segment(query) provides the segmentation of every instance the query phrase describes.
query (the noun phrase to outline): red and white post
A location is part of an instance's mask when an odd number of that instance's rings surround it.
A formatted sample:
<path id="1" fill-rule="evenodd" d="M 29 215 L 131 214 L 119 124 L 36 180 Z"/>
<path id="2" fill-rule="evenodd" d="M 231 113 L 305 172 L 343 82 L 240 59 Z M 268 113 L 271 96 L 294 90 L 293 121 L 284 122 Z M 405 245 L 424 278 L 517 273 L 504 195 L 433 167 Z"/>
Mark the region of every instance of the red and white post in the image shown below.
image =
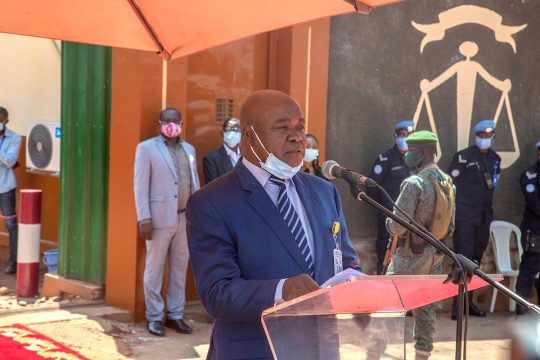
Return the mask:
<path id="1" fill-rule="evenodd" d="M 20 191 L 20 205 L 18 229 L 17 277 L 16 280 L 16 295 L 19 297 L 33 297 L 38 294 L 39 274 L 40 252 L 41 224 L 41 200 L 42 190 L 24 189 Z"/>

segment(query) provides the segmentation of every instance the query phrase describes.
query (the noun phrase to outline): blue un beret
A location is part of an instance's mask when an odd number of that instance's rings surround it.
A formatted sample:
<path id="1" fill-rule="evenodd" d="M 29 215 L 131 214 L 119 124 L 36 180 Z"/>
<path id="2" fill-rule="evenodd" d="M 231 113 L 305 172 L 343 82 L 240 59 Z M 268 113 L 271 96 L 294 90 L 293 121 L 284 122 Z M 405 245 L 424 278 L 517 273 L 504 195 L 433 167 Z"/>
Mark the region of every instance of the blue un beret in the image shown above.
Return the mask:
<path id="1" fill-rule="evenodd" d="M 475 133 L 489 133 L 487 134 L 494 132 L 496 125 L 494 121 L 492 120 L 485 120 L 478 122 L 475 127 L 474 130 Z"/>
<path id="2" fill-rule="evenodd" d="M 540 148 L 540 142 L 539 140 L 536 144 L 536 148 Z"/>
<path id="3" fill-rule="evenodd" d="M 414 122 L 411 120 L 404 120 L 395 124 L 394 128 L 396 131 L 399 130 L 404 129 L 410 132 L 414 131 Z"/>

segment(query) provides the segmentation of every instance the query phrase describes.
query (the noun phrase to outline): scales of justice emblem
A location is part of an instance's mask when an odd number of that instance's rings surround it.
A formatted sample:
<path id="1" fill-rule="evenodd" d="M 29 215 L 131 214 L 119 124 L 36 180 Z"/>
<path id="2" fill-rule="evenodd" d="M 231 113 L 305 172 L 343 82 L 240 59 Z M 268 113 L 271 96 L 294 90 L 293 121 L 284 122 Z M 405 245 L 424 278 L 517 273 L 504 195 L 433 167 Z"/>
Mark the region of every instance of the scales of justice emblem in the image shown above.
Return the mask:
<path id="1" fill-rule="evenodd" d="M 465 58 L 452 65 L 431 81 L 423 78 L 420 82 L 421 95 L 413 119 L 415 126 L 418 122 L 421 111 L 425 107 L 430 126 L 433 132 L 437 135 L 437 130 L 429 95 L 431 91 L 435 89 L 456 75 L 457 79 L 457 147 L 458 151 L 468 147 L 470 134 L 477 76 L 479 76 L 501 93 L 500 100 L 496 106 L 493 118 L 494 122 L 498 122 L 503 106 L 505 107 L 509 122 L 514 150 L 498 152 L 501 157 L 501 168 L 507 168 L 519 158 L 520 152 L 509 96 L 512 85 L 511 79 L 500 80 L 493 76 L 479 63 L 473 60 L 474 56 L 478 53 L 478 44 L 471 41 L 463 41 L 459 47 L 459 53 Z M 420 54 L 428 43 L 444 39 L 446 30 L 465 24 L 477 24 L 491 29 L 494 33 L 496 41 L 511 45 L 515 55 L 517 50 L 515 42 L 512 36 L 525 28 L 527 24 L 516 26 L 503 25 L 501 15 L 489 9 L 472 5 L 463 5 L 444 11 L 438 15 L 439 22 L 431 24 L 418 24 L 412 20 L 412 25 L 419 31 L 425 33 L 420 48 Z M 442 155 L 440 144 L 438 142 L 438 159 Z"/>

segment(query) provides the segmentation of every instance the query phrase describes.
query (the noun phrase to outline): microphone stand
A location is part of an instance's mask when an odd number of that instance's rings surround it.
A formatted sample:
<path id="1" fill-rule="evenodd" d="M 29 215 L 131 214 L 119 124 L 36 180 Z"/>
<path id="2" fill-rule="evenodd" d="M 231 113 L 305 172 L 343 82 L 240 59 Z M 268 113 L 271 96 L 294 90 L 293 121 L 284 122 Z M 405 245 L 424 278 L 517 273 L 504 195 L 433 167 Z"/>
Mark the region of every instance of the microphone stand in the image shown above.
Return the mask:
<path id="1" fill-rule="evenodd" d="M 533 304 L 524 299 L 517 294 L 493 279 L 487 274 L 481 270 L 479 266 L 471 260 L 460 254 L 457 254 L 444 246 L 441 242 L 431 238 L 417 227 L 401 217 L 397 215 L 370 197 L 363 191 L 356 186 L 351 184 L 350 190 L 353 197 L 368 204 L 384 215 L 396 222 L 428 243 L 444 254 L 453 259 L 454 263 L 458 260 L 459 264 L 455 264 L 456 268 L 460 266 L 469 274 L 474 274 L 511 299 L 528 310 L 540 314 L 540 307 Z M 462 283 L 459 286 L 461 291 L 458 294 L 459 312 L 456 335 L 456 359 L 461 359 L 462 328 L 463 298 L 464 287 Z M 461 280 L 466 281 L 466 279 Z"/>

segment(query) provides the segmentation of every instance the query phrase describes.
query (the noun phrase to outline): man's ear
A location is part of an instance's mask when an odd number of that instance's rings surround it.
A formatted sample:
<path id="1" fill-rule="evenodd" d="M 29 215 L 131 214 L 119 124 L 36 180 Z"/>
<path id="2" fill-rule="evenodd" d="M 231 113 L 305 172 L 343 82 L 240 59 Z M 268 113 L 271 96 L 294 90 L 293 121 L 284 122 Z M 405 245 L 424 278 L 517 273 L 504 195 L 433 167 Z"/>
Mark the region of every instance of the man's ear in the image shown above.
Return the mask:
<path id="1" fill-rule="evenodd" d="M 248 126 L 247 126 L 243 128 L 241 134 L 242 132 L 242 139 L 245 139 L 249 145 L 252 145 L 253 143 L 254 135 L 252 129 Z"/>

